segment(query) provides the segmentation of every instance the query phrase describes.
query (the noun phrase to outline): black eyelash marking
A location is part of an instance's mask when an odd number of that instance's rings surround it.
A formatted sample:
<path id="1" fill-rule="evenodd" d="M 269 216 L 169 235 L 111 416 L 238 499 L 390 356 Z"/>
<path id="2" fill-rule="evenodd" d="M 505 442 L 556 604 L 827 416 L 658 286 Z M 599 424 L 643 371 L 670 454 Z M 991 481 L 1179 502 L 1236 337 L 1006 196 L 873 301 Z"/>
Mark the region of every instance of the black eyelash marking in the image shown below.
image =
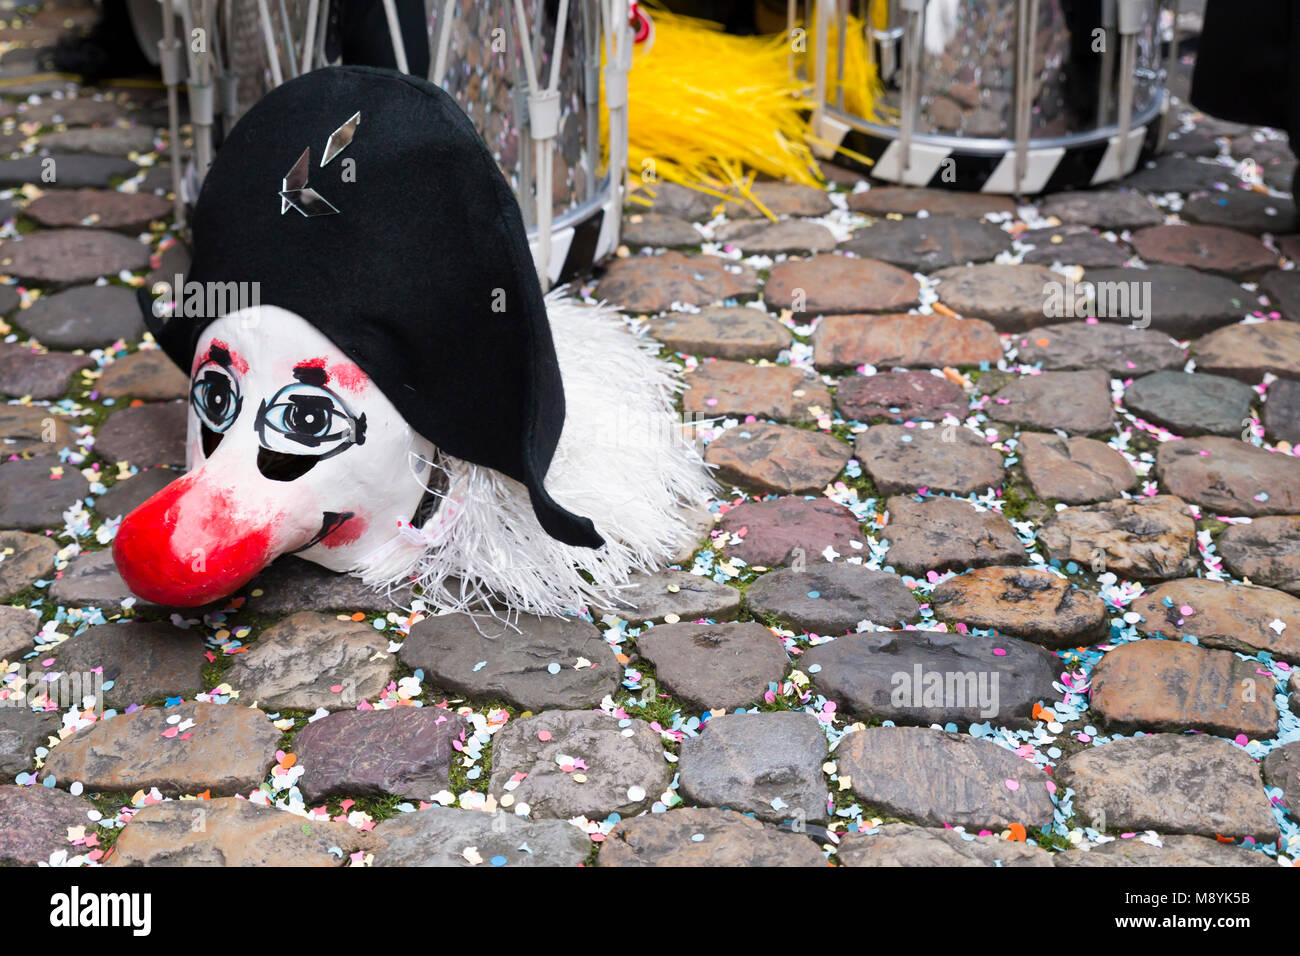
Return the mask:
<path id="1" fill-rule="evenodd" d="M 294 378 L 304 384 L 319 387 L 324 387 L 329 379 L 325 369 L 315 366 L 298 366 L 293 371 Z"/>

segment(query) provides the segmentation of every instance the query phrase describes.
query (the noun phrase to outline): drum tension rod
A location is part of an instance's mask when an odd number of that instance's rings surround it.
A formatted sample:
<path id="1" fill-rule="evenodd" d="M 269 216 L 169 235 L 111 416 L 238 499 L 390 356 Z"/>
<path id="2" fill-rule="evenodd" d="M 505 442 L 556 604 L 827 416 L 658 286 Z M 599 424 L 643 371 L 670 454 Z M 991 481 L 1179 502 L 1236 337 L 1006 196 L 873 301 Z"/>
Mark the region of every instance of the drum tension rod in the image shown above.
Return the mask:
<path id="1" fill-rule="evenodd" d="M 1142 0 L 1118 0 L 1118 30 L 1120 37 L 1120 65 L 1118 114 L 1117 121 L 1118 140 L 1117 149 L 1118 162 L 1117 177 L 1122 177 L 1128 169 L 1129 144 L 1134 97 L 1137 43 L 1137 37 L 1141 28 L 1143 8 Z"/>

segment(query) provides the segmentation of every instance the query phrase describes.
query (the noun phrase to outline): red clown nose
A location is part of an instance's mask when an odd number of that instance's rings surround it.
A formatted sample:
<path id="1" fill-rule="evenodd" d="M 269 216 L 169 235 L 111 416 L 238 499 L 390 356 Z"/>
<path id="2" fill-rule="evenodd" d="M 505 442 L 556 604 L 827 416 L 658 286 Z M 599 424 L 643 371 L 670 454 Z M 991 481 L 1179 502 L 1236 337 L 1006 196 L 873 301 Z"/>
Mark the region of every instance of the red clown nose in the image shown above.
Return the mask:
<path id="1" fill-rule="evenodd" d="M 261 520 L 250 524 L 238 516 L 251 512 L 237 501 L 231 489 L 216 487 L 202 469 L 185 475 L 159 491 L 124 518 L 113 543 L 113 556 L 119 572 L 133 594 L 163 606 L 197 607 L 233 593 L 260 572 L 279 552 L 273 544 L 274 532 L 283 516 L 275 511 L 263 512 Z"/>

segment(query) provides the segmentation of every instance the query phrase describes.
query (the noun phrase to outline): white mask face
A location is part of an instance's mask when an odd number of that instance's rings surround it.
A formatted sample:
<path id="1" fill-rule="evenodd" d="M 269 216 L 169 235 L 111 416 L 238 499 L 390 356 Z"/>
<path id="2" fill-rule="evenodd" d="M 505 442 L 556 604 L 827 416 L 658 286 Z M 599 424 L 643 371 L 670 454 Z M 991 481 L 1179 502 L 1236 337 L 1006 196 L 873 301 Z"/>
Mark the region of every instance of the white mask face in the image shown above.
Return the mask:
<path id="1" fill-rule="evenodd" d="M 370 378 L 304 318 L 280 308 L 265 305 L 233 312 L 212 323 L 200 338 L 192 366 L 187 456 L 190 471 L 125 517 L 114 543 L 114 558 L 125 581 L 138 596 L 170 606 L 197 606 L 233 593 L 279 555 L 293 552 L 333 570 L 351 570 L 413 518 L 423 496 L 434 446 L 414 432 Z"/>

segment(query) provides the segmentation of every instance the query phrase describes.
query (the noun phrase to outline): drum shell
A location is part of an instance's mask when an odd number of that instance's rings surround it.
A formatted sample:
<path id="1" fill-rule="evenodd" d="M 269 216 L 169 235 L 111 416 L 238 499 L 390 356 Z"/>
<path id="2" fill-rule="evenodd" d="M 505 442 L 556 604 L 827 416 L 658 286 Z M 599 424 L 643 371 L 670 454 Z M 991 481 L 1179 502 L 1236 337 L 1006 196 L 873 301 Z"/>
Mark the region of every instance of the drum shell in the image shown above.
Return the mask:
<path id="1" fill-rule="evenodd" d="M 912 183 L 928 182 L 934 164 L 957 168 L 933 184 L 980 189 L 988 178 L 998 182 L 990 191 L 1009 191 L 1005 168 L 998 173 L 1000 158 L 1016 150 L 1017 115 L 1024 117 L 1024 148 L 1032 153 L 1041 175 L 1030 174 L 1027 181 L 1056 188 L 1114 179 L 1133 168 L 1141 153 L 1160 142 L 1162 119 L 1168 104 L 1161 58 L 1160 13 L 1169 0 L 1137 0 L 1133 55 L 1130 145 L 1122 151 L 1106 149 L 1118 141 L 1122 42 L 1110 0 L 924 0 L 919 17 L 919 39 L 903 5 L 893 0 L 837 0 L 833 22 L 837 29 L 866 29 L 883 84 L 868 116 L 843 105 L 864 99 L 842 95 L 832 42 L 819 130 L 824 138 L 881 162 L 872 171 L 881 178 Z M 1034 18 L 1029 33 L 1028 70 L 1019 75 L 1021 8 Z M 903 98 L 909 42 L 916 52 L 915 91 L 910 108 Z M 918 168 L 891 146 L 901 140 L 925 152 Z M 913 120 L 905 131 L 904 114 Z M 1044 171 L 1057 161 L 1059 170 Z"/>
<path id="2" fill-rule="evenodd" d="M 444 72 L 432 78 L 454 97 L 474 123 L 520 200 L 528 226 L 535 225 L 531 198 L 534 162 L 528 133 L 527 85 L 513 4 L 494 0 L 434 0 L 429 27 L 436 58 L 443 39 L 444 20 L 448 20 Z M 601 38 L 598 0 L 570 0 L 557 88 L 560 98 L 560 128 L 554 144 L 554 170 L 551 192 L 556 221 L 595 202 L 607 180 L 607 151 L 600 115 L 599 87 Z M 538 75 L 544 84 L 550 76 L 556 26 L 557 4 L 544 0 L 524 0 Z"/>

